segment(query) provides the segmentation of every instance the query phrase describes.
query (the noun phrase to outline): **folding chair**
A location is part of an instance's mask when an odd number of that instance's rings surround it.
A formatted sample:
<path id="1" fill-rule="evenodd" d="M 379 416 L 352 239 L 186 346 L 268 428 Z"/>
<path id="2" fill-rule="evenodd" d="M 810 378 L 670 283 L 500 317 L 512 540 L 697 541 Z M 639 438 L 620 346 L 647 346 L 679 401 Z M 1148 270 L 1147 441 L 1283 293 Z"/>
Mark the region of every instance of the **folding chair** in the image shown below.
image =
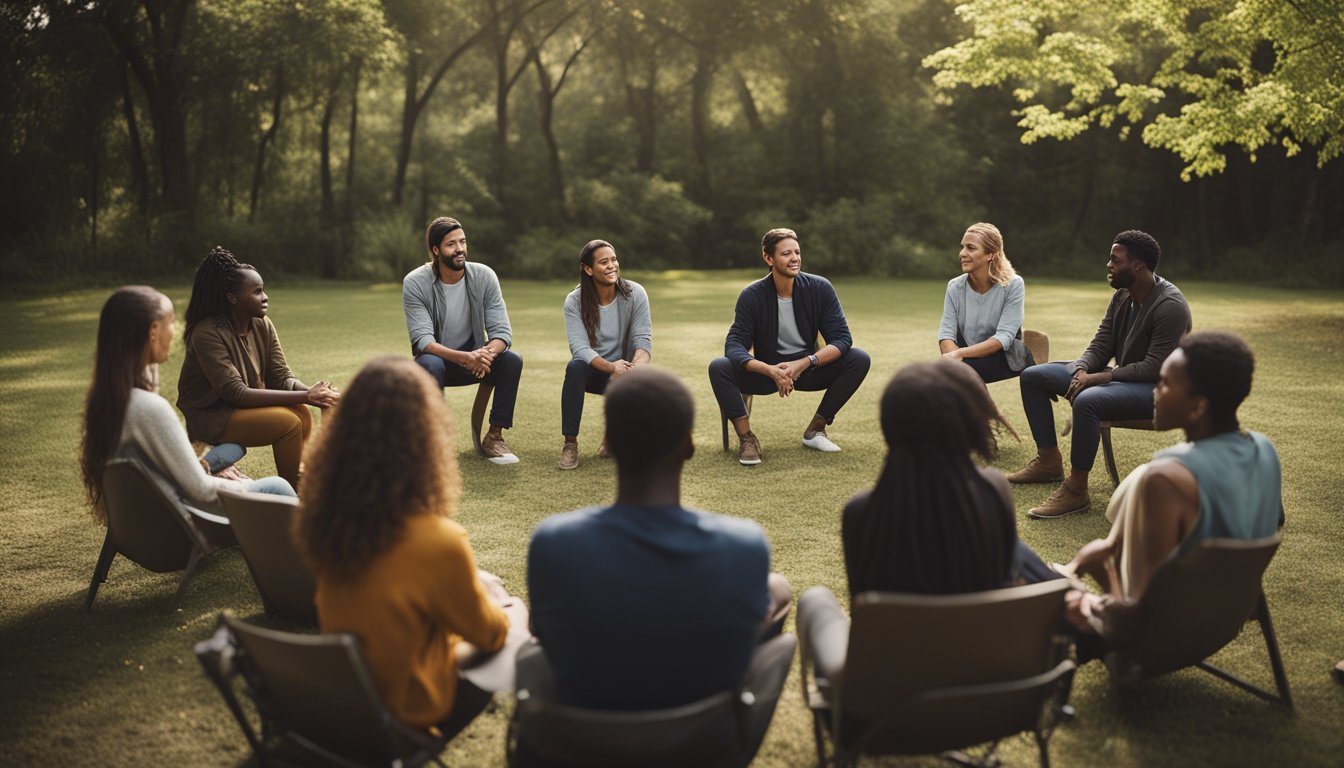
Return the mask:
<path id="1" fill-rule="evenodd" d="M 133 457 L 109 461 L 103 472 L 103 498 L 108 528 L 86 597 L 84 608 L 90 610 L 101 583 L 106 581 L 112 561 L 118 553 L 148 570 L 158 573 L 184 571 L 178 587 L 168 607 L 169 612 L 176 609 L 201 560 L 220 549 L 237 543 L 226 518 L 190 506 L 166 493 L 152 478 L 148 469 Z"/>
<path id="2" fill-rule="evenodd" d="M 259 628 L 237 619 L 231 612 L 224 611 L 214 636 L 195 645 L 195 652 L 206 673 L 222 695 L 262 766 L 291 744 L 339 766 L 418 766 L 432 761 L 441 766 L 438 757 L 451 737 L 409 727 L 395 718 L 382 703 L 362 656 L 358 640 L 350 634 L 301 635 Z M 256 710 L 260 729 L 245 712 L 235 687 L 238 678 Z"/>
<path id="3" fill-rule="evenodd" d="M 510 724 L 507 749 L 508 764 L 514 768 L 532 765 L 555 766 L 670 768 L 674 766 L 721 766 L 735 768 L 748 765 L 758 750 L 781 691 L 798 640 L 792 635 L 780 635 L 758 646 L 752 658 L 746 684 L 737 691 L 723 691 L 684 706 L 648 711 L 604 711 L 568 706 L 554 700 L 552 671 L 541 647 L 534 642 L 522 648 L 518 653 L 516 707 Z"/>
<path id="4" fill-rule="evenodd" d="M 1029 349 L 1036 364 L 1044 364 L 1049 362 L 1049 356 L 1050 344 L 1048 335 L 1041 331 L 1026 329 L 1021 330 L 1023 344 Z"/>
<path id="5" fill-rule="evenodd" d="M 470 416 L 471 434 L 474 448 L 478 455 L 483 457 L 486 455 L 481 444 L 481 433 L 494 385 L 489 383 L 481 383 L 478 387 Z"/>
<path id="6" fill-rule="evenodd" d="M 1293 709 L 1291 696 L 1262 585 L 1262 577 L 1281 540 L 1277 534 L 1260 540 L 1213 539 L 1202 542 L 1191 552 L 1168 559 L 1153 576 L 1139 601 L 1141 635 L 1131 643 L 1107 656 L 1107 664 L 1118 683 L 1127 684 L 1194 665 L 1263 699 Z M 1246 621 L 1257 621 L 1265 641 L 1277 694 L 1266 691 L 1206 661 L 1210 656 L 1238 637 Z"/>
<path id="7" fill-rule="evenodd" d="M 297 503 L 296 499 L 271 494 L 219 491 L 219 497 L 237 538 L 245 560 L 268 614 L 278 615 L 298 623 L 315 627 L 318 621 L 314 600 L 316 585 L 315 577 L 295 548 L 290 535 L 291 523 Z"/>
<path id="8" fill-rule="evenodd" d="M 1124 420 L 1104 420 L 1099 423 L 1105 465 L 1114 487 L 1118 487 L 1120 479 L 1115 460 L 1111 435 L 1111 429 L 1126 429 L 1154 431 L 1154 422 L 1150 419 Z"/>
<path id="9" fill-rule="evenodd" d="M 800 598 L 798 620 L 802 640 L 801 667 L 804 698 L 813 716 L 819 765 L 854 765 L 862 755 L 946 753 L 986 742 L 991 744 L 980 758 L 956 751 L 946 756 L 975 764 L 993 764 L 998 739 L 1023 732 L 1034 733 L 1042 766 L 1049 766 L 1048 741 L 1056 723 L 1072 713 L 1065 705 L 1075 663 L 1067 658 L 1070 641 L 1063 633 L 1063 596 L 1070 586 L 1062 580 L 976 593 L 940 596 L 872 592 L 854 597 L 851 622 L 845 622 L 833 596 L 823 587 L 812 588 Z M 837 651 L 847 643 L 843 656 Z"/>

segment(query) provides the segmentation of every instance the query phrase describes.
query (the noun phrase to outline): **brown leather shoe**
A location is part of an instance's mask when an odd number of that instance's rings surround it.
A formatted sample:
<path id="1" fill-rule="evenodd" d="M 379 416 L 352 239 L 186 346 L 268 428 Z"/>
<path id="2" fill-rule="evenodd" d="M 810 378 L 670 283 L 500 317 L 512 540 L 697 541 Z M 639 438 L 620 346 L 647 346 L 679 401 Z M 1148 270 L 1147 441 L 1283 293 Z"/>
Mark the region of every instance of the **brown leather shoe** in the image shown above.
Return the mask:
<path id="1" fill-rule="evenodd" d="M 1029 462 L 1027 466 L 1007 476 L 1009 482 L 1019 484 L 1055 482 L 1062 482 L 1063 476 L 1062 457 L 1060 461 L 1048 462 L 1038 455 Z"/>
<path id="2" fill-rule="evenodd" d="M 740 436 L 739 460 L 740 464 L 750 466 L 762 463 L 762 449 L 759 441 L 753 432 L 749 432 L 744 435 Z"/>
<path id="3" fill-rule="evenodd" d="M 612 455 L 608 449 L 605 436 L 604 435 L 597 450 L 597 457 L 604 459 L 608 459 L 612 458 Z"/>
<path id="4" fill-rule="evenodd" d="M 563 444 L 562 449 L 558 463 L 558 468 L 562 470 L 572 470 L 577 468 L 579 464 L 578 447 L 576 441 L 570 441 L 566 440 Z"/>
<path id="5" fill-rule="evenodd" d="M 1086 491 L 1080 492 L 1073 489 L 1063 482 L 1048 498 L 1042 505 L 1031 509 L 1026 513 L 1030 517 L 1040 519 L 1048 519 L 1066 516 L 1072 514 L 1090 511 L 1090 497 Z"/>
<path id="6" fill-rule="evenodd" d="M 481 441 L 481 451 L 489 462 L 497 464 L 511 464 L 518 463 L 519 459 L 508 447 L 501 435 L 492 432 L 486 434 Z"/>

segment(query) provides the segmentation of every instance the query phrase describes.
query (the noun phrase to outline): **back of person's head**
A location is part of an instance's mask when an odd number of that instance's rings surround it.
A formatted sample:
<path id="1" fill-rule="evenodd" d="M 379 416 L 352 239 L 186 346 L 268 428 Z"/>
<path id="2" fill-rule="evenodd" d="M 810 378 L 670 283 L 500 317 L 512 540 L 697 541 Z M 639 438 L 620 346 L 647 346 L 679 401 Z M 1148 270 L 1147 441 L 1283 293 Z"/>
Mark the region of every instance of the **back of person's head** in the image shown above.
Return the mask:
<path id="1" fill-rule="evenodd" d="M 852 592 L 872 589 L 932 594 L 962 593 L 1001 587 L 1009 581 L 1016 538 L 1014 516 L 985 486 L 971 455 L 994 456 L 995 446 L 992 424 L 998 413 L 981 379 L 965 363 L 941 361 L 909 364 L 897 372 L 883 392 L 880 409 L 882 427 L 889 451 L 864 515 L 858 553 L 848 553 L 850 571 L 862 583 L 849 585 Z"/>
<path id="2" fill-rule="evenodd" d="M 256 271 L 252 265 L 240 262 L 230 251 L 221 246 L 216 246 L 201 262 L 196 272 L 185 320 L 184 340 L 189 339 L 197 324 L 204 319 L 229 315 L 230 307 L 227 296 L 237 291 L 241 285 L 244 271 Z"/>
<path id="3" fill-rule="evenodd" d="M 81 474 L 87 497 L 95 516 L 101 521 L 107 520 L 102 503 L 102 470 L 119 444 L 131 391 L 135 388 L 151 389 L 145 366 L 145 353 L 152 325 L 162 318 L 171 305 L 166 296 L 149 286 L 126 286 L 115 291 L 105 302 L 100 314 L 96 340 L 93 376 L 87 393 L 81 453 Z"/>
<path id="4" fill-rule="evenodd" d="M 1185 335 L 1178 345 L 1185 358 L 1186 371 L 1191 387 L 1191 394 L 1206 397 L 1212 422 L 1221 431 L 1237 429 L 1237 410 L 1251 390 L 1255 364 L 1253 353 L 1242 339 L 1231 333 L 1219 331 L 1204 331 Z"/>
<path id="5" fill-rule="evenodd" d="M 688 388 L 672 373 L 649 364 L 635 368 L 610 382 L 604 400 L 607 446 L 622 472 L 639 472 L 671 460 L 679 463 L 688 457 L 687 450 L 694 421 L 694 401 Z"/>
<path id="6" fill-rule="evenodd" d="M 439 388 L 425 371 L 408 358 L 389 356 L 373 359 L 354 377 L 307 451 L 294 534 L 295 541 L 319 576 L 339 581 L 357 577 L 377 556 L 395 543 L 408 517 L 418 514 L 453 515 L 460 484 L 449 415 Z"/>
<path id="7" fill-rule="evenodd" d="M 1151 272 L 1156 272 L 1161 255 L 1161 248 L 1155 238 L 1141 230 L 1127 230 L 1116 234 L 1113 244 L 1119 244 L 1125 247 L 1130 259 L 1137 259 L 1145 264 Z"/>

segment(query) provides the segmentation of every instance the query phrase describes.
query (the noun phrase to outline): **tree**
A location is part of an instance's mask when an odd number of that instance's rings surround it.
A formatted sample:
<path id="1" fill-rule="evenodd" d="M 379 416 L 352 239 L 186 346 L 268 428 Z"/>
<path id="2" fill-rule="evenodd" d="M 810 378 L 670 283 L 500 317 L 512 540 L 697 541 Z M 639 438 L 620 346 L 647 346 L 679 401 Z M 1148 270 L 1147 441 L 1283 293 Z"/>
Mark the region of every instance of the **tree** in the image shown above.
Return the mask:
<path id="1" fill-rule="evenodd" d="M 1344 152 L 1344 18 L 1336 0 L 970 0 L 956 9 L 970 30 L 965 39 L 924 59 L 924 65 L 938 70 L 933 79 L 940 88 L 1012 86 L 1024 143 L 1047 137 L 1069 140 L 1095 125 L 1107 128 L 1119 122 L 1121 135 L 1140 125 L 1146 145 L 1171 150 L 1184 161 L 1183 179 L 1220 173 L 1227 168 L 1227 149 L 1238 146 L 1254 159 L 1257 151 L 1277 141 L 1291 157 L 1307 144 L 1315 149 L 1317 168 Z"/>

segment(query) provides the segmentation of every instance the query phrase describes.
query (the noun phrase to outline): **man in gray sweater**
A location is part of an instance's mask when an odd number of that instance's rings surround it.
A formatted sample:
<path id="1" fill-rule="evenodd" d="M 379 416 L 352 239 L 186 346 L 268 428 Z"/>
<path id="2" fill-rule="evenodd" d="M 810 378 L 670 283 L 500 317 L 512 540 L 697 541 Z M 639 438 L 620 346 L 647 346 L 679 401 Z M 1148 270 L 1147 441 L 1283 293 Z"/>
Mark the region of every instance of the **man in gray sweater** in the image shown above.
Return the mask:
<path id="1" fill-rule="evenodd" d="M 519 461 L 502 438 L 502 430 L 511 427 L 523 360 L 511 349 L 511 328 L 497 275 L 486 265 L 467 261 L 467 240 L 462 224 L 452 218 L 440 217 L 431 222 L 425 235 L 431 261 L 409 272 L 403 280 L 403 307 L 415 361 L 443 387 L 487 383 L 495 385 L 488 432 L 481 440 L 481 449 L 492 464 L 511 464 Z"/>
<path id="2" fill-rule="evenodd" d="M 1034 518 L 1052 518 L 1089 510 L 1088 478 L 1100 441 L 1100 421 L 1144 419 L 1153 417 L 1153 391 L 1162 365 L 1191 327 L 1191 313 L 1183 295 L 1175 285 L 1154 274 L 1162 251 L 1156 240 L 1142 231 L 1130 230 L 1116 235 L 1107 264 L 1110 285 L 1116 290 L 1092 342 L 1077 360 L 1032 366 L 1021 372 L 1020 386 L 1024 408 L 1039 453 L 1026 467 L 1008 476 L 1012 483 L 1057 482 L 1063 478 L 1062 455 L 1058 447 L 1051 401 L 1062 394 L 1072 405 L 1073 430 L 1070 474 L 1042 505 L 1027 511 Z"/>

